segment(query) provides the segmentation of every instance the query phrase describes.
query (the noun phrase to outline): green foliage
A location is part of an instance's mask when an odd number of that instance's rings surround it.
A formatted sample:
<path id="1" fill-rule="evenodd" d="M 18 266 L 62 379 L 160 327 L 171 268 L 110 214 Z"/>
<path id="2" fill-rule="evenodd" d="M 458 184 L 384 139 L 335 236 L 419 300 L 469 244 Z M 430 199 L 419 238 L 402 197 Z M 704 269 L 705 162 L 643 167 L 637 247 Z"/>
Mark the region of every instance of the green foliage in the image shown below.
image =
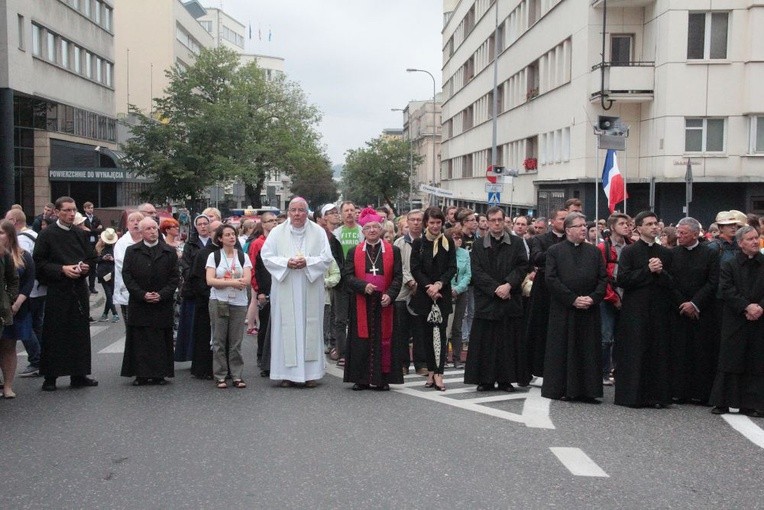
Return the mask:
<path id="1" fill-rule="evenodd" d="M 334 180 L 331 165 L 329 160 L 325 158 L 320 158 L 307 165 L 293 176 L 291 188 L 293 195 L 302 197 L 306 199 L 310 207 L 315 210 L 325 203 L 335 202 L 339 195 L 337 183 Z"/>
<path id="2" fill-rule="evenodd" d="M 367 142 L 365 147 L 349 150 L 346 154 L 346 160 L 342 174 L 342 189 L 344 198 L 360 204 L 377 204 L 383 201 L 395 210 L 395 202 L 398 197 L 409 194 L 412 168 L 421 164 L 423 158 L 419 155 L 412 154 L 410 143 L 399 138 L 381 137 Z"/>
<path id="3" fill-rule="evenodd" d="M 133 137 L 122 147 L 127 156 L 127 166 L 138 174 L 150 177 L 154 182 L 146 198 L 162 202 L 166 199 L 176 200 L 197 199 L 205 188 L 215 184 L 226 185 L 238 179 L 244 182 L 248 203 L 259 208 L 262 186 L 269 172 L 282 172 L 295 178 L 305 169 L 312 169 L 321 158 L 325 159 L 316 127 L 321 118 L 316 106 L 309 105 L 299 86 L 281 77 L 268 81 L 254 62 L 240 66 L 238 54 L 223 48 L 202 51 L 193 66 L 184 69 L 177 65 L 166 72 L 171 81 L 162 98 L 155 99 L 155 110 L 151 117 L 131 106 L 131 112 L 137 121 L 131 128 Z"/>

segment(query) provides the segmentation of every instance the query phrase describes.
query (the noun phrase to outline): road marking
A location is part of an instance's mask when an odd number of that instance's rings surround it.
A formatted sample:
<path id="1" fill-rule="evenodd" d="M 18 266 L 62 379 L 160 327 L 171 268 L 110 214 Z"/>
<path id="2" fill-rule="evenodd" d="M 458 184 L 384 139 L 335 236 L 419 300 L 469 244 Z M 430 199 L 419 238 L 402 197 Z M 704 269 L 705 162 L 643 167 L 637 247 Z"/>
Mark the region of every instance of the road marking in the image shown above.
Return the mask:
<path id="1" fill-rule="evenodd" d="M 571 473 L 576 476 L 609 478 L 609 475 L 603 470 L 582 450 L 578 448 L 564 447 L 550 447 L 550 450 Z"/>
<path id="2" fill-rule="evenodd" d="M 400 385 L 391 385 L 391 391 L 414 397 L 421 398 L 461 409 L 491 416 L 522 424 L 530 428 L 556 429 L 549 416 L 551 400 L 541 397 L 540 388 L 530 388 L 526 391 L 518 391 L 514 393 L 504 393 L 487 395 L 477 392 L 475 386 L 463 386 L 463 370 L 446 371 L 444 375 L 445 384 L 461 384 L 455 388 L 451 387 L 445 393 L 424 388 L 424 381 L 422 376 L 411 374 L 404 376 L 404 380 L 415 379 Z M 524 400 L 522 414 L 518 414 L 484 405 L 484 404 L 511 400 Z M 343 379 L 344 369 L 333 363 L 327 361 L 326 372 L 331 375 Z M 476 398 L 449 398 L 453 395 L 475 394 Z"/>
<path id="3" fill-rule="evenodd" d="M 125 337 L 122 338 L 113 343 L 105 348 L 98 351 L 98 354 L 105 354 L 124 353 L 125 343 Z"/>
<path id="4" fill-rule="evenodd" d="M 764 430 L 757 425 L 747 416 L 736 414 L 725 414 L 721 416 L 731 427 L 740 433 L 749 440 L 761 448 L 764 448 Z"/>
<path id="5" fill-rule="evenodd" d="M 109 329 L 109 325 L 100 324 L 94 325 L 96 324 L 91 324 L 90 328 L 91 332 L 91 339 L 107 329 Z"/>

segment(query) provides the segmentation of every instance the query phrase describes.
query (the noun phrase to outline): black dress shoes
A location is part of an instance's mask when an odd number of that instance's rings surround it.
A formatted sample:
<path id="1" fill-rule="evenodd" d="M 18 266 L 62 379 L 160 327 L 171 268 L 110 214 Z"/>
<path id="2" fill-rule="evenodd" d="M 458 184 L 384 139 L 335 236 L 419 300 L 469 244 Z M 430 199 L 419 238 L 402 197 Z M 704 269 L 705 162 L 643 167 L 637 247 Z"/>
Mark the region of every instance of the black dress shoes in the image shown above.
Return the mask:
<path id="1" fill-rule="evenodd" d="M 52 379 L 46 378 L 43 383 L 42 387 L 42 391 L 46 391 L 50 392 L 52 391 L 56 391 L 57 387 L 55 378 Z"/>
<path id="2" fill-rule="evenodd" d="M 358 391 L 367 390 L 369 387 L 369 385 L 365 384 L 355 383 L 352 388 L 353 391 Z"/>
<path id="3" fill-rule="evenodd" d="M 74 388 L 93 387 L 98 386 L 98 381 L 92 378 L 89 378 L 85 376 L 71 376 L 71 382 L 70 386 Z"/>
<path id="4" fill-rule="evenodd" d="M 504 384 L 499 384 L 498 389 L 505 392 L 511 393 L 517 391 L 511 383 L 506 383 Z"/>
<path id="5" fill-rule="evenodd" d="M 711 413 L 717 415 L 719 415 L 724 414 L 729 412 L 729 407 L 724 407 L 716 406 L 711 409 Z"/>
<path id="6" fill-rule="evenodd" d="M 136 377 L 134 381 L 132 382 L 132 386 L 143 386 L 147 384 L 148 383 L 148 379 L 144 377 Z"/>
<path id="7" fill-rule="evenodd" d="M 479 392 L 484 392 L 491 391 L 495 388 L 493 384 L 481 384 L 477 386 L 476 390 Z"/>

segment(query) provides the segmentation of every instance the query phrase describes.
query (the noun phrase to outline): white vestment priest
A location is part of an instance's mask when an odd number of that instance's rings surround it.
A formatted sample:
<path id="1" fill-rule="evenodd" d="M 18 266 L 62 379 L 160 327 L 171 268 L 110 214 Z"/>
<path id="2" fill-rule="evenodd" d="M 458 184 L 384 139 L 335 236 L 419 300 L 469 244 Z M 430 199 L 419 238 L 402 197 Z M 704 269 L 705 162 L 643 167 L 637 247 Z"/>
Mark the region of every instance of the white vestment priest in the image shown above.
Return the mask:
<path id="1" fill-rule="evenodd" d="M 271 339 L 271 353 L 270 378 L 274 380 L 286 380 L 294 382 L 305 382 L 322 378 L 325 372 L 325 358 L 323 352 L 324 274 L 334 260 L 325 230 L 309 220 L 302 228 L 293 227 L 289 221 L 274 228 L 267 237 L 261 252 L 263 263 L 272 276 L 270 333 Z M 288 268 L 289 259 L 300 255 L 306 258 L 306 267 L 301 269 Z"/>

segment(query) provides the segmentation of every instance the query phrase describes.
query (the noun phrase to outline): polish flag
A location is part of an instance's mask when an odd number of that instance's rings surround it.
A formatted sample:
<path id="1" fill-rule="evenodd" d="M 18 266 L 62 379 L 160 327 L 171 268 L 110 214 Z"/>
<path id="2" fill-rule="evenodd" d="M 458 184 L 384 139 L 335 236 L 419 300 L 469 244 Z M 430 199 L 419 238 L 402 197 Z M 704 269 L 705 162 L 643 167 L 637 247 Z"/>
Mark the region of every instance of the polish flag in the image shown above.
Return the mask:
<path id="1" fill-rule="evenodd" d="M 602 186 L 605 194 L 608 198 L 608 206 L 610 213 L 613 213 L 617 204 L 628 198 L 628 194 L 626 193 L 624 181 L 619 169 L 615 150 L 609 149 L 606 156 L 602 176 Z"/>

